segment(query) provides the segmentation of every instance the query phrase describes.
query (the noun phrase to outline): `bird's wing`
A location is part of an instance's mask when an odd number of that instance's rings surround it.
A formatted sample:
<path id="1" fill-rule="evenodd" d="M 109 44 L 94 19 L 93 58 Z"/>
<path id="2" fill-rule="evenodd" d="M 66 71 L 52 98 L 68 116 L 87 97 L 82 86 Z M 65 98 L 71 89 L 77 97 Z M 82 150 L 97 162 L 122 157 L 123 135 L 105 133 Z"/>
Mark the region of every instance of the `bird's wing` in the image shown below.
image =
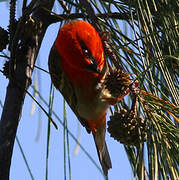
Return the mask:
<path id="1" fill-rule="evenodd" d="M 87 121 L 79 116 L 78 112 L 77 111 L 77 99 L 76 97 L 74 88 L 68 77 L 66 75 L 62 69 L 61 64 L 61 58 L 56 48 L 55 43 L 54 43 L 52 47 L 50 52 L 49 57 L 48 63 L 51 77 L 52 81 L 55 86 L 61 93 L 70 107 L 78 118 L 80 122 L 86 129 L 89 134 L 91 131 Z"/>

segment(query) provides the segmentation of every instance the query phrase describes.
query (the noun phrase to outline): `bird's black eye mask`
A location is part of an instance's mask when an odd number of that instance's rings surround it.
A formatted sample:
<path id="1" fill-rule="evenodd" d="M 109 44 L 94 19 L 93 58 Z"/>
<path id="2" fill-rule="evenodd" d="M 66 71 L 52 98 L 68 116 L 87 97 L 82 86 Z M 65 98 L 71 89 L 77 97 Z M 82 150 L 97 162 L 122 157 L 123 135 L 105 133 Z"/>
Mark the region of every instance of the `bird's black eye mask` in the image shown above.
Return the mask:
<path id="1" fill-rule="evenodd" d="M 80 45 L 82 49 L 83 53 L 83 55 L 87 58 L 91 60 L 91 58 L 92 56 L 90 51 L 87 47 L 83 41 L 80 41 Z"/>
<path id="2" fill-rule="evenodd" d="M 86 58 L 90 60 L 91 64 L 85 67 L 85 68 L 88 72 L 92 72 L 100 74 L 100 70 L 98 68 L 96 60 L 91 54 L 90 50 L 89 50 L 83 41 L 79 41 L 80 43 L 80 45 L 82 49 L 83 54 Z"/>

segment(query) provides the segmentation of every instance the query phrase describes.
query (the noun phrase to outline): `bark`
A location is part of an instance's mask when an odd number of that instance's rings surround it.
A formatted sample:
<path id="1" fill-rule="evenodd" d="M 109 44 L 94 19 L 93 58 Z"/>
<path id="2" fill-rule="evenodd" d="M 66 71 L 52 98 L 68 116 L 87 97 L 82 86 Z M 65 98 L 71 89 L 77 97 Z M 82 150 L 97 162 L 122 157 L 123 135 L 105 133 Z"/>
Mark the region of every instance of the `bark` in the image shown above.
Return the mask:
<path id="1" fill-rule="evenodd" d="M 36 2 L 35 7 L 33 12 L 31 18 L 27 17 L 27 14 L 24 13 L 23 18 L 22 16 L 19 23 L 18 23 L 14 38 L 13 39 L 13 45 L 11 53 L 14 53 L 13 58 L 13 67 L 14 71 L 9 81 L 7 88 L 5 101 L 0 123 L 0 180 L 8 180 L 9 176 L 12 153 L 17 129 L 18 125 L 20 119 L 26 91 L 31 84 L 31 80 L 33 69 L 40 46 L 45 33 L 48 26 L 49 25 L 48 20 L 48 16 L 41 7 L 45 7 L 51 10 L 55 0 L 41 0 Z"/>

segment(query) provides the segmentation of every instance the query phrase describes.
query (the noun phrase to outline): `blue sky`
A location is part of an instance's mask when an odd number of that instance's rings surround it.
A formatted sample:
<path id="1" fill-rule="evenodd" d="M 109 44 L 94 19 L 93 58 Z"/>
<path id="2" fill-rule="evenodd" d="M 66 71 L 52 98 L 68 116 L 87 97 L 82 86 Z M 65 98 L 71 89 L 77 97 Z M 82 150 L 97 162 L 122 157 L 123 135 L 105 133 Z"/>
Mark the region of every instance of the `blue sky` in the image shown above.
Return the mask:
<path id="1" fill-rule="evenodd" d="M 42 111 L 41 113 L 41 120 L 39 120 L 39 113 L 38 108 L 36 105 L 34 114 L 30 115 L 33 100 L 27 95 L 26 95 L 21 118 L 18 129 L 17 134 L 18 137 L 30 167 L 35 180 L 41 180 L 45 179 L 46 158 L 47 128 L 48 120 L 46 116 Z M 54 120 L 58 126 L 58 130 L 51 126 L 50 144 L 49 165 L 49 174 L 48 176 L 49 180 L 64 179 L 64 167 L 63 134 L 63 128 L 55 117 Z M 74 156 L 75 143 L 73 139 L 69 136 L 70 148 L 70 155 L 72 176 L 72 180 L 103 180 L 104 178 L 99 171 L 89 159 L 84 152 L 80 148 L 78 154 Z M 110 135 L 107 132 L 106 139 L 112 162 L 113 167 L 109 172 L 109 180 L 114 180 L 118 179 L 122 180 L 133 179 L 132 172 L 126 154 L 122 145 L 108 136 Z M 30 180 L 31 178 L 28 171 L 16 141 L 13 152 L 10 177 L 10 180 Z M 48 71 L 48 56 L 50 48 L 57 34 L 59 23 L 50 26 L 47 31 L 40 50 L 37 62 L 40 66 L 42 68 Z M 87 134 L 86 130 L 81 126 L 80 142 L 99 165 L 98 159 L 92 135 Z M 49 74 L 40 71 L 40 92 L 42 96 L 47 102 L 49 101 L 50 85 L 51 83 Z M 71 108 L 67 107 L 67 117 L 69 130 L 76 136 L 78 131 L 78 123 L 77 119 L 70 109 Z M 54 110 L 58 115 L 61 120 L 63 120 L 63 99 L 59 92 L 55 89 Z M 8 10 L 7 3 L 0 2 L 0 26 L 7 29 L 8 21 Z M 0 80 L 1 84 L 0 93 L 0 100 L 3 104 L 4 101 L 8 80 L 0 73 Z M 37 142 L 36 137 L 38 132 L 39 122 L 41 122 L 40 135 L 39 139 Z M 0 58 L 0 67 L 1 71 L 5 61 L 3 58 Z M 34 73 L 39 74 L 39 70 L 35 69 Z M 33 95 L 32 87 L 28 90 Z M 43 107 L 48 111 L 44 103 L 42 103 Z M 67 172 L 67 180 L 69 178 Z M 3 111 L 0 108 L 0 113 Z M 68 169 L 68 163 L 67 165 L 67 171 Z M 34 83 L 34 76 L 33 81 Z"/>

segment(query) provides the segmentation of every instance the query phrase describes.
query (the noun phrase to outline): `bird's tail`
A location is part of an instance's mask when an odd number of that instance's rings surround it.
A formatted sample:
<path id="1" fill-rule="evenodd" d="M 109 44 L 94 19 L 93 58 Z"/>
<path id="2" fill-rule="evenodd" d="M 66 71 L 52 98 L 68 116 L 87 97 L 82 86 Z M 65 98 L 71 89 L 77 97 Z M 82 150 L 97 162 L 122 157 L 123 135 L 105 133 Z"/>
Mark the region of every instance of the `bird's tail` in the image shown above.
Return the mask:
<path id="1" fill-rule="evenodd" d="M 99 159 L 100 162 L 103 170 L 104 175 L 107 176 L 108 172 L 109 169 L 112 168 L 112 165 L 109 153 L 107 147 L 105 140 L 105 129 L 104 127 L 100 127 L 93 135 L 96 147 Z"/>

